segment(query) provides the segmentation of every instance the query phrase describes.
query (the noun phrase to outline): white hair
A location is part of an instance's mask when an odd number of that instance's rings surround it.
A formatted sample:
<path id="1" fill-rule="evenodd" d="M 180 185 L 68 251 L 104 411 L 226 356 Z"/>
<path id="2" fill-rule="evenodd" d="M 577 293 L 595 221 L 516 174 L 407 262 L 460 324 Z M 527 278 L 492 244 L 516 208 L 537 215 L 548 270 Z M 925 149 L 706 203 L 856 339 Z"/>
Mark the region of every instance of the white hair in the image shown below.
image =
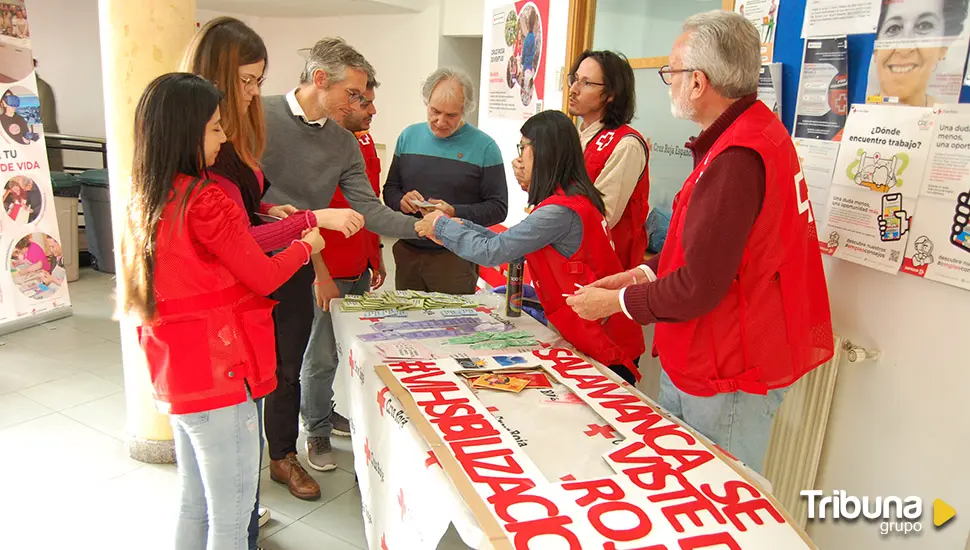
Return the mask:
<path id="1" fill-rule="evenodd" d="M 457 82 L 461 88 L 463 99 L 462 113 L 466 115 L 475 110 L 476 105 L 474 85 L 471 79 L 467 73 L 459 69 L 449 68 L 438 68 L 425 80 L 422 86 L 422 96 L 425 104 L 427 105 L 435 88 L 442 82 L 449 80 Z"/>
<path id="2" fill-rule="evenodd" d="M 757 92 L 761 64 L 760 35 L 752 23 L 737 13 L 719 10 L 715 10 L 690 16 L 683 25 L 683 30 L 688 33 L 683 52 L 683 67 L 703 72 L 707 77 L 715 91 L 726 98 L 735 99 Z"/>

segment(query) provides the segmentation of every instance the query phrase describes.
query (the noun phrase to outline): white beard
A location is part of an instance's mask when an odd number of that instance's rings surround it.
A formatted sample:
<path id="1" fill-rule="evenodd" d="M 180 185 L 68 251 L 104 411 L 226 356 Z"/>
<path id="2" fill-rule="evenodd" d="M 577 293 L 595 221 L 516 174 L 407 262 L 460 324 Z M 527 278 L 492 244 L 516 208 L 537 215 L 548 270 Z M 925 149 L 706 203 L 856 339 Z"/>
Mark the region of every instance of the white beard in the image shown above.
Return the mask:
<path id="1" fill-rule="evenodd" d="M 685 120 L 692 120 L 696 114 L 696 110 L 688 101 L 681 101 L 679 96 L 675 98 L 673 92 L 673 86 L 668 88 L 668 94 L 671 100 L 671 113 L 674 118 Z"/>

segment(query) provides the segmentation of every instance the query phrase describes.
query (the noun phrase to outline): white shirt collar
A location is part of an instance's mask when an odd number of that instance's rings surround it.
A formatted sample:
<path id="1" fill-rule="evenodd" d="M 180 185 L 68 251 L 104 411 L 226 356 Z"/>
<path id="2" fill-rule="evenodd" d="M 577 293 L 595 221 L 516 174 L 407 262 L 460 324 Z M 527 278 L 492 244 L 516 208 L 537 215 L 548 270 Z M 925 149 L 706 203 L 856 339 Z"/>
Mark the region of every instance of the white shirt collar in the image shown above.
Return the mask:
<path id="1" fill-rule="evenodd" d="M 294 116 L 295 116 L 307 124 L 323 127 L 327 120 L 327 117 L 312 121 L 308 119 L 304 111 L 296 97 L 296 92 L 297 88 L 295 88 L 285 95 L 285 98 L 288 105 Z"/>

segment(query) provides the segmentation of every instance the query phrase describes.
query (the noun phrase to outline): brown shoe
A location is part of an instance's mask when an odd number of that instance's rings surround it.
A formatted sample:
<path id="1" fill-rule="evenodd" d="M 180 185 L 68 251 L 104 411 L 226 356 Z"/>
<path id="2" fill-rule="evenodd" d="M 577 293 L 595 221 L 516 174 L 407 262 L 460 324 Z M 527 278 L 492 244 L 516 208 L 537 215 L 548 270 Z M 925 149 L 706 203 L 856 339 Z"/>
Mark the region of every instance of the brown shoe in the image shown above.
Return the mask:
<path id="1" fill-rule="evenodd" d="M 287 485 L 290 493 L 297 498 L 305 500 L 315 500 L 321 497 L 320 486 L 307 472 L 299 462 L 295 453 L 290 453 L 282 460 L 271 460 L 270 467 L 271 480 Z"/>

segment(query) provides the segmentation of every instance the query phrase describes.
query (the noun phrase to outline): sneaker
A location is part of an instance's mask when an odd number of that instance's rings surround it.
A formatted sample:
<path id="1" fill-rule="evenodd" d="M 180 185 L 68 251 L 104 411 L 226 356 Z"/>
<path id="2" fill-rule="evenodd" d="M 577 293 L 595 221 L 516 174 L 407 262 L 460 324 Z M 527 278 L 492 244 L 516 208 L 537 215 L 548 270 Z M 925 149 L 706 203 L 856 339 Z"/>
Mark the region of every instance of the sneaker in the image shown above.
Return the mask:
<path id="1" fill-rule="evenodd" d="M 271 518 L 270 510 L 264 507 L 259 507 L 258 512 L 258 527 L 261 528 L 267 524 Z"/>
<path id="2" fill-rule="evenodd" d="M 348 419 L 339 414 L 335 410 L 331 412 L 332 435 L 346 437 L 350 437 L 350 424 Z"/>
<path id="3" fill-rule="evenodd" d="M 319 471 L 328 471 L 336 469 L 336 465 L 333 454 L 330 439 L 326 437 L 308 437 L 306 445 L 307 457 L 307 461 L 310 467 Z"/>

